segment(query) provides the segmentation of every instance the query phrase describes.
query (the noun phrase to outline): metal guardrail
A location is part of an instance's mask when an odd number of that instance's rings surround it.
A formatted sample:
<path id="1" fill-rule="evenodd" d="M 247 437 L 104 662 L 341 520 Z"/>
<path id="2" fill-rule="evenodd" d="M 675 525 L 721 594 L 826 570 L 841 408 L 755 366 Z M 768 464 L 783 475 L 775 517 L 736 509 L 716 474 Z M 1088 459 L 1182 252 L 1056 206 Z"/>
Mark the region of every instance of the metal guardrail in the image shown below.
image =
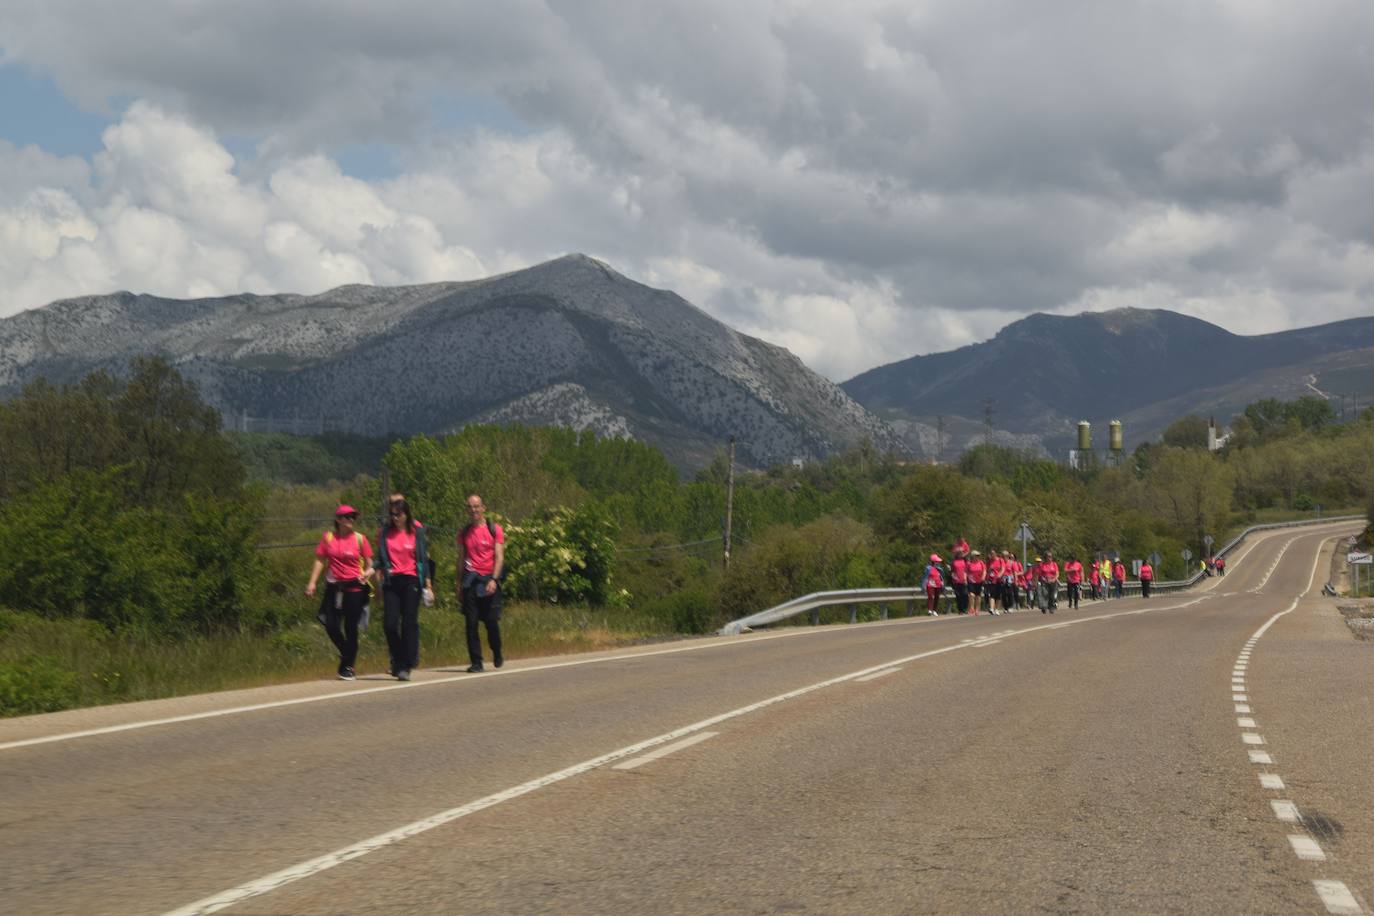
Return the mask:
<path id="1" fill-rule="evenodd" d="M 904 603 L 908 615 L 914 613 L 917 601 L 925 602 L 925 592 L 915 587 L 898 587 L 828 591 L 809 594 L 725 624 L 718 635 L 737 635 L 747 629 L 771 624 L 810 612 L 812 625 L 819 623 L 819 611 L 824 607 L 849 606 L 849 623 L 856 623 L 859 605 L 879 605 L 881 618 L 887 620 L 892 603 Z M 1322 518 L 1292 522 L 1267 523 L 1247 528 L 1216 552 L 1221 557 L 1238 546 L 1249 536 L 1260 531 L 1321 525 L 1352 521 L 1364 521 L 1366 516 L 1357 515 Z M 1201 570 L 1185 580 L 1156 581 L 1153 586 L 1154 591 L 1179 590 L 1191 587 L 1207 576 Z M 1139 593 L 1140 585 L 1136 582 L 1125 585 L 1123 593 Z M 946 588 L 942 595 L 952 595 L 952 590 Z"/>

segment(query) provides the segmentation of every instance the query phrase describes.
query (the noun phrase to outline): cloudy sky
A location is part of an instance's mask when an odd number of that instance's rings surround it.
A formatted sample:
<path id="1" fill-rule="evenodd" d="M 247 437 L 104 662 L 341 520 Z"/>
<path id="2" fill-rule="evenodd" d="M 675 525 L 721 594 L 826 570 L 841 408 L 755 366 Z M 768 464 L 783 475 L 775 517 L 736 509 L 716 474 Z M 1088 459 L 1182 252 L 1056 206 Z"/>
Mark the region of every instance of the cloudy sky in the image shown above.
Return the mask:
<path id="1" fill-rule="evenodd" d="M 181 297 L 237 292 L 315 292 L 344 283 L 394 284 L 486 276 L 578 250 L 602 258 L 633 279 L 676 290 L 733 327 L 786 346 L 836 381 L 885 362 L 978 341 L 1033 310 L 1066 313 L 1129 306 L 1173 308 L 1248 334 L 1374 313 L 1374 6 L 1367 0 L 958 0 L 883 2 L 692 0 L 681 2 L 374 0 L 6 0 L 0 7 L 0 317 L 67 296 L 124 289 Z"/>

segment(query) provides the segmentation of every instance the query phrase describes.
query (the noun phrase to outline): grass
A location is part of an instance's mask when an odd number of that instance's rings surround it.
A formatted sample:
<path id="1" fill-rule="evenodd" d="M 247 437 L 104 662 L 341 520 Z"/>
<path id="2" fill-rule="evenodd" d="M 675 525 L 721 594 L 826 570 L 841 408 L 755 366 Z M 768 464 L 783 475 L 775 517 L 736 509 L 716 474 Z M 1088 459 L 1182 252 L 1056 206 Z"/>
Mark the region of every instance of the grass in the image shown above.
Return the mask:
<path id="1" fill-rule="evenodd" d="M 269 635 L 238 633 L 175 639 L 139 633 L 111 633 L 88 621 L 72 620 L 52 621 L 13 611 L 0 611 L 0 717 L 333 677 L 338 655 L 321 627 L 303 610 L 301 623 Z M 507 658 L 518 658 L 591 651 L 672 638 L 671 628 L 647 614 L 613 609 L 599 610 L 512 602 L 503 611 L 502 632 Z M 421 661 L 424 668 L 468 665 L 463 618 L 452 605 L 421 610 Z M 374 607 L 372 622 L 361 638 L 357 667 L 361 674 L 387 671 L 388 655 L 379 607 Z"/>

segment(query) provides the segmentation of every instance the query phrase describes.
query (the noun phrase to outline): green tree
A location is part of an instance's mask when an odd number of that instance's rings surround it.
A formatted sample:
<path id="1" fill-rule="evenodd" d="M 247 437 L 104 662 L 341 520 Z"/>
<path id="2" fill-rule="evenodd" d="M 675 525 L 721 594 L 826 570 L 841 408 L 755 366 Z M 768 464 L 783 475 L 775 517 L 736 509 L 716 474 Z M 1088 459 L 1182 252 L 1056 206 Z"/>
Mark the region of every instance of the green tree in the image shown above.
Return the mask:
<path id="1" fill-rule="evenodd" d="M 1208 420 L 1196 414 L 1190 414 L 1175 421 L 1166 427 L 1162 435 L 1162 442 L 1168 446 L 1184 448 L 1206 448 L 1208 441 L 1207 437 L 1209 426 Z"/>
<path id="2" fill-rule="evenodd" d="M 1205 451 L 1165 447 L 1159 454 L 1142 482 L 1147 507 L 1152 509 L 1198 552 L 1205 533 L 1219 529 L 1230 513 L 1232 497 L 1232 480 L 1228 467 Z"/>

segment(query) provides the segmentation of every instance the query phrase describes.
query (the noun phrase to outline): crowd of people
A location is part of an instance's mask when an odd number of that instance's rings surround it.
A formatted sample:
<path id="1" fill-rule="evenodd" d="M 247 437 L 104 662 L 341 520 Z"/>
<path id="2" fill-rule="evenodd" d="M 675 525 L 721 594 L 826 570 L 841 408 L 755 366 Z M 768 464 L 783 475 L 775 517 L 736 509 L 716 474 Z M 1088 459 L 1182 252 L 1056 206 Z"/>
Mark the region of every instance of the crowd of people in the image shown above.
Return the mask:
<path id="1" fill-rule="evenodd" d="M 923 571 L 919 586 L 926 596 L 926 613 L 938 617 L 943 606 L 946 613 L 977 615 L 985 612 L 995 615 L 1036 608 L 1048 615 L 1058 610 L 1061 593 L 1070 608 L 1079 608 L 1081 599 L 1100 600 L 1123 597 L 1128 575 L 1139 581 L 1142 597 L 1151 597 L 1156 573 L 1147 559 L 1132 573 L 1120 557 L 1100 554 L 1084 562 L 1070 553 L 1061 566 L 1050 549 L 1023 562 L 1009 550 L 974 550 L 962 536 L 950 548 L 950 559 L 947 563 L 938 553 L 932 553 Z M 1204 561 L 1204 572 L 1224 575 L 1224 558 L 1219 556 Z"/>
<path id="2" fill-rule="evenodd" d="M 430 556 L 426 528 L 414 515 L 403 493 L 393 493 L 388 502 L 388 518 L 376 537 L 376 552 L 367 536 L 356 529 L 359 511 L 346 503 L 337 507 L 332 528 L 322 534 L 305 591 L 307 598 L 316 596 L 322 573 L 325 584 L 317 616 L 339 653 L 337 673 L 340 680 L 356 681 L 359 632 L 366 629 L 378 585 L 382 592 L 383 624 L 390 658 L 389 675 L 406 682 L 420 663 L 420 606 L 434 605 L 434 563 Z M 500 630 L 501 590 L 505 569 L 505 536 L 502 526 L 486 518 L 486 507 L 480 495 L 471 494 L 466 501 L 468 521 L 458 532 L 455 592 L 464 615 L 471 674 L 485 671 L 479 627 L 484 624 L 494 666 L 499 669 L 504 663 Z"/>

